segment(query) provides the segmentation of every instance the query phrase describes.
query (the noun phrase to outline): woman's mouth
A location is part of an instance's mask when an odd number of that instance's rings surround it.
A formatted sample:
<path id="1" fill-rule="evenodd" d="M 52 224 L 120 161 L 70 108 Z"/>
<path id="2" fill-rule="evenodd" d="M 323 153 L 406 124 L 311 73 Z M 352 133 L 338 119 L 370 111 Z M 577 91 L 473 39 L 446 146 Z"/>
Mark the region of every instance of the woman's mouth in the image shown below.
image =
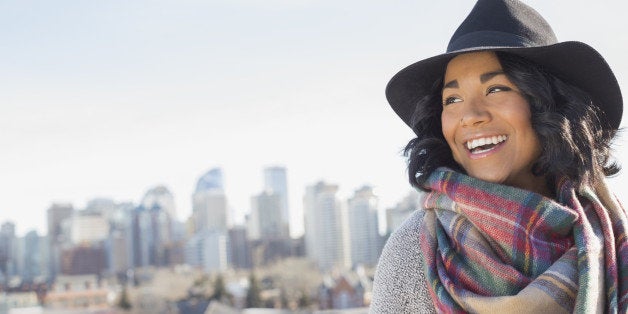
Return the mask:
<path id="1" fill-rule="evenodd" d="M 490 152 L 494 149 L 500 144 L 507 140 L 507 135 L 500 135 L 498 136 L 486 137 L 474 139 L 466 142 L 465 146 L 472 155 L 482 154 Z"/>

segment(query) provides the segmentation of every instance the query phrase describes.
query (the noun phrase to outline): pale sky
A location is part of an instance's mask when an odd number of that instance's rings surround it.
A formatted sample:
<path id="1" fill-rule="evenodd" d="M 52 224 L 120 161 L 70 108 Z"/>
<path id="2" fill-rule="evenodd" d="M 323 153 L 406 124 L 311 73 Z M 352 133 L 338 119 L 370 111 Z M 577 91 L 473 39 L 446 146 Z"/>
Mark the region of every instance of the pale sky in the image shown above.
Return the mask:
<path id="1" fill-rule="evenodd" d="M 108 197 L 118 201 L 139 202 L 145 191 L 158 184 L 166 185 L 174 195 L 180 220 L 191 214 L 191 197 L 197 178 L 210 168 L 223 167 L 229 204 L 241 213 L 250 210 L 249 198 L 262 190 L 262 167 L 272 165 L 287 166 L 291 207 L 300 212 L 305 186 L 322 179 L 341 186 L 340 196 L 345 199 L 365 183 L 376 187 L 382 209 L 394 205 L 410 190 L 400 151 L 413 134 L 389 107 L 383 93 L 389 78 L 408 64 L 443 52 L 452 33 L 473 6 L 474 1 L 448 1 L 216 0 L 212 1 L 190 0 L 55 0 L 0 0 L 0 192 L 0 221 L 13 220 L 20 235 L 32 229 L 46 233 L 46 209 L 54 202 L 69 202 L 80 210 L 91 198 Z M 526 0 L 550 22 L 560 41 L 575 40 L 586 42 L 601 52 L 615 72 L 625 95 L 628 91 L 628 43 L 625 1 Z M 617 142 L 618 158 L 628 168 L 628 136 Z M 628 182 L 628 175 L 623 173 L 613 181 L 616 192 Z"/>

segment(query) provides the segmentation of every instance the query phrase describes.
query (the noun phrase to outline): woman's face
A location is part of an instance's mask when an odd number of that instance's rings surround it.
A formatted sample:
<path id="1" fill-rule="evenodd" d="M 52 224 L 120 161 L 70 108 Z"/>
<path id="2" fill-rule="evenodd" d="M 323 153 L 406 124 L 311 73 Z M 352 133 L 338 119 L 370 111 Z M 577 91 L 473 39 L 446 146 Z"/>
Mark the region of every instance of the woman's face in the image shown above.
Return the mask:
<path id="1" fill-rule="evenodd" d="M 532 174 L 532 166 L 539 156 L 541 149 L 538 139 L 531 125 L 531 115 L 529 105 L 519 90 L 504 73 L 494 52 L 478 52 L 459 55 L 449 62 L 446 69 L 442 93 L 443 109 L 441 117 L 443 134 L 453 154 L 455 161 L 464 168 L 468 175 L 487 181 L 504 184 L 535 191 L 545 188 L 544 178 L 537 177 Z"/>

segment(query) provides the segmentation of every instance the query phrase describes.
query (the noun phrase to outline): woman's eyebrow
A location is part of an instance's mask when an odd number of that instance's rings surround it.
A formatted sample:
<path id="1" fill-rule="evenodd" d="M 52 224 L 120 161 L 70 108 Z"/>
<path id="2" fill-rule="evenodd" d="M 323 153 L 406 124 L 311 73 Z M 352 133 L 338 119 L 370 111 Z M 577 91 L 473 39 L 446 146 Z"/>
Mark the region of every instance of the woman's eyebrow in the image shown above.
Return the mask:
<path id="1" fill-rule="evenodd" d="M 458 84 L 457 80 L 454 80 L 450 81 L 445 84 L 444 83 L 443 89 L 450 88 L 457 88 L 459 87 Z"/>
<path id="2" fill-rule="evenodd" d="M 498 75 L 502 75 L 506 73 L 502 72 L 504 71 L 500 69 L 500 70 L 488 72 L 480 75 L 480 81 L 481 83 L 485 83 L 494 77 Z"/>
<path id="3" fill-rule="evenodd" d="M 494 71 L 493 71 L 481 74 L 480 77 L 480 81 L 481 83 L 485 83 L 496 76 L 500 75 L 504 75 L 505 74 L 502 69 Z M 458 81 L 454 79 L 450 81 L 443 85 L 443 89 L 450 88 L 459 88 Z"/>

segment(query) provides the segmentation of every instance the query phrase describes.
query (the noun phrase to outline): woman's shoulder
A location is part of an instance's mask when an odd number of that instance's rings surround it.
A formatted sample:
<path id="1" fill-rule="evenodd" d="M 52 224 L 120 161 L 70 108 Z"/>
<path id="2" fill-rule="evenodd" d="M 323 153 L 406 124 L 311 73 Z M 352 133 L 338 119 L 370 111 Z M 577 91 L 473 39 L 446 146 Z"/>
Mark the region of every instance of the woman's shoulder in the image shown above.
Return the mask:
<path id="1" fill-rule="evenodd" d="M 386 242 L 380 258 L 379 264 L 382 264 L 383 260 L 390 258 L 393 258 L 397 263 L 402 261 L 407 263 L 408 266 L 413 265 L 420 262 L 422 265 L 422 260 L 419 242 L 419 231 L 425 212 L 423 209 L 417 209 L 392 233 Z"/>
<path id="2" fill-rule="evenodd" d="M 370 313 L 433 313 L 434 309 L 427 288 L 427 284 L 424 274 L 423 260 L 419 245 L 419 232 L 424 213 L 423 209 L 418 209 L 405 220 L 403 224 L 394 231 L 388 239 L 380 257 L 376 271 Z"/>
<path id="3" fill-rule="evenodd" d="M 423 220 L 425 213 L 425 209 L 420 208 L 411 213 L 405 220 L 391 235 L 388 241 L 395 241 L 405 240 L 405 238 L 410 236 L 414 237 L 414 236 L 418 235 L 420 226 Z"/>

